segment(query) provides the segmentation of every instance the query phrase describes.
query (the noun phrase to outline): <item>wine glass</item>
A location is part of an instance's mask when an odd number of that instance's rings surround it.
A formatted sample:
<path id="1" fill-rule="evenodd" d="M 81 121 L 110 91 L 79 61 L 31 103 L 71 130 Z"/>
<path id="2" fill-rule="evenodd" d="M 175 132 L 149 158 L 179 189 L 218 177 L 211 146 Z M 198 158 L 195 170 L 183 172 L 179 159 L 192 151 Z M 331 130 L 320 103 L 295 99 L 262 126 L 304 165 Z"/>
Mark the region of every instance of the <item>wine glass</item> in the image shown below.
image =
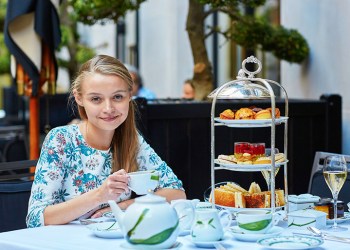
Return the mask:
<path id="1" fill-rule="evenodd" d="M 344 156 L 338 155 L 332 155 L 325 158 L 324 163 L 323 170 L 323 174 L 326 182 L 332 193 L 334 205 L 334 222 L 332 226 L 325 230 L 336 232 L 342 231 L 346 231 L 348 229 L 344 227 L 339 227 L 337 224 L 337 207 L 338 195 L 346 179 L 347 175 L 347 168 L 346 161 Z"/>
<path id="2" fill-rule="evenodd" d="M 261 172 L 265 180 L 267 185 L 268 191 L 271 191 L 271 170 L 261 170 Z M 276 176 L 279 170 L 279 168 L 276 168 L 275 171 L 275 176 Z"/>
<path id="3" fill-rule="evenodd" d="M 271 191 L 271 170 L 262 170 L 261 172 L 265 180 L 267 185 L 268 191 Z M 270 156 L 271 154 L 271 150 L 270 148 L 266 148 L 265 153 L 266 156 Z M 279 153 L 279 151 L 276 147 L 274 150 L 275 154 Z M 276 168 L 275 171 L 275 176 L 276 176 L 279 170 L 279 168 Z"/>

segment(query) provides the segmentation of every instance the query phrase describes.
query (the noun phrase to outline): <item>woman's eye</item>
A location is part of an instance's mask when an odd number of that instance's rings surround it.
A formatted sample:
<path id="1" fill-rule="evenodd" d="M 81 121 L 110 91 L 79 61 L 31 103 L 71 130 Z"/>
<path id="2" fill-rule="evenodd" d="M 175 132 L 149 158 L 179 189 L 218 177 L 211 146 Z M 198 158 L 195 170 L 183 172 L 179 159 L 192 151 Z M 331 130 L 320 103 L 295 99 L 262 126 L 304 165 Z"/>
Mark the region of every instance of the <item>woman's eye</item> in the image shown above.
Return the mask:
<path id="1" fill-rule="evenodd" d="M 122 100 L 123 98 L 123 96 L 121 95 L 116 95 L 114 96 L 115 100 Z"/>
<path id="2" fill-rule="evenodd" d="M 91 100 L 93 102 L 99 102 L 100 100 L 100 98 L 98 97 L 92 97 Z"/>

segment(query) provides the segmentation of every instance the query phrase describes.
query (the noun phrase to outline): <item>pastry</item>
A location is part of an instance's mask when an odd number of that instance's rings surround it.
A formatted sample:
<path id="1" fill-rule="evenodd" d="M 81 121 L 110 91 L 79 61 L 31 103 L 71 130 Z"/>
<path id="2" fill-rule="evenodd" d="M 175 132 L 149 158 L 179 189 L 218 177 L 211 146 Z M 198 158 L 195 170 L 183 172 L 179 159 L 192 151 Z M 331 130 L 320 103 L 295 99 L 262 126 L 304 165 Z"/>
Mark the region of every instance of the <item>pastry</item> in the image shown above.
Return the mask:
<path id="1" fill-rule="evenodd" d="M 267 110 L 268 109 L 264 109 L 260 111 L 255 114 L 255 119 L 271 119 L 271 111 Z"/>
<path id="2" fill-rule="evenodd" d="M 280 112 L 279 108 L 275 108 L 275 118 L 280 118 Z M 271 114 L 272 112 L 272 108 L 267 108 L 267 109 Z"/>
<path id="3" fill-rule="evenodd" d="M 220 114 L 220 119 L 235 119 L 235 115 L 233 111 L 231 109 L 227 109 L 225 110 L 221 113 Z"/>
<path id="4" fill-rule="evenodd" d="M 252 109 L 248 108 L 242 108 L 238 110 L 235 115 L 235 119 L 242 120 L 248 120 L 255 119 L 255 113 Z"/>

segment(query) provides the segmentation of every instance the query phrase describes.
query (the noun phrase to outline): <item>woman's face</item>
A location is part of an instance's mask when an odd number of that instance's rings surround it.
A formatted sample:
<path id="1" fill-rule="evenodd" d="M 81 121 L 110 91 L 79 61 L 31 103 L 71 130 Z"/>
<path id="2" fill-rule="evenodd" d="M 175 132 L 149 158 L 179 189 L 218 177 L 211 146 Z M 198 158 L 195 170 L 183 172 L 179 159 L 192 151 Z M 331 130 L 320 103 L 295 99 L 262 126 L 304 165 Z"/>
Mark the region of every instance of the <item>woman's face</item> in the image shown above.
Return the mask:
<path id="1" fill-rule="evenodd" d="M 131 99 L 131 94 L 125 81 L 120 77 L 113 75 L 105 75 L 96 73 L 86 77 L 84 81 L 81 84 L 81 95 L 75 95 L 76 100 L 79 105 L 84 107 L 89 123 L 101 130 L 114 130 L 122 124 L 126 120 L 129 109 L 129 103 Z"/>

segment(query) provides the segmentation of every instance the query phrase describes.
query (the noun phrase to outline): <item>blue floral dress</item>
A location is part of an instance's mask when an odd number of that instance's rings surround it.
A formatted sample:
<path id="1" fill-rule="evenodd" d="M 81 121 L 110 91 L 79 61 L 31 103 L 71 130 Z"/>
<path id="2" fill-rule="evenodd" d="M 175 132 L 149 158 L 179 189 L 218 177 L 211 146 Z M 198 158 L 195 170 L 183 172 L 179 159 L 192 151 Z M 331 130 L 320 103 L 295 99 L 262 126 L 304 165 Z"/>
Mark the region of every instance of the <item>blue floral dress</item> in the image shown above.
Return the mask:
<path id="1" fill-rule="evenodd" d="M 47 206 L 67 201 L 73 198 L 96 188 L 100 186 L 111 173 L 111 163 L 112 155 L 110 150 L 105 151 L 95 149 L 89 146 L 84 139 L 77 125 L 75 124 L 55 128 L 46 136 L 37 165 L 29 203 L 26 221 L 28 227 L 35 227 L 44 226 L 44 219 L 43 214 L 44 210 Z M 159 188 L 183 189 L 182 183 L 164 161 L 163 162 L 141 135 L 138 135 L 140 148 L 137 158 L 139 170 L 157 170 L 160 174 Z M 117 203 L 130 198 L 131 192 L 124 193 L 118 198 Z M 89 217 L 96 210 L 104 206 L 103 204 L 82 217 Z"/>

